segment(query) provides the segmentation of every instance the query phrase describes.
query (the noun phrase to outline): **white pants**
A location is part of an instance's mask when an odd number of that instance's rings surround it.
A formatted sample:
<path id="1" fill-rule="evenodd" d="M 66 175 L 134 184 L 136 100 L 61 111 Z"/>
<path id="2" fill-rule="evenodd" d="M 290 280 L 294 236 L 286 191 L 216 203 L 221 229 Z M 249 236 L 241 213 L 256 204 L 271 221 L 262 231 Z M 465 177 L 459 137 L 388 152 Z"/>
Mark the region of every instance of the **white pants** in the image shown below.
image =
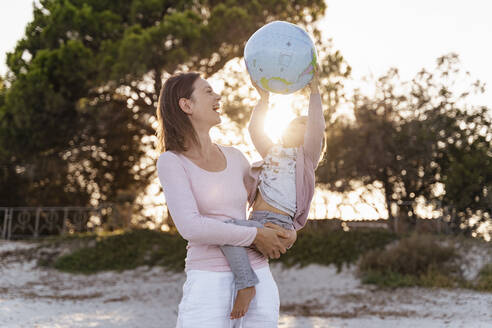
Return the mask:
<path id="1" fill-rule="evenodd" d="M 276 328 L 278 324 L 279 312 L 279 296 L 277 286 L 271 274 L 269 266 L 255 270 L 260 282 L 256 285 L 256 295 L 253 299 L 245 316 L 237 320 L 230 320 L 230 315 L 235 298 L 234 279 L 232 272 L 218 272 L 195 270 L 187 271 L 187 278 L 183 287 L 183 296 L 179 306 L 177 328 Z"/>

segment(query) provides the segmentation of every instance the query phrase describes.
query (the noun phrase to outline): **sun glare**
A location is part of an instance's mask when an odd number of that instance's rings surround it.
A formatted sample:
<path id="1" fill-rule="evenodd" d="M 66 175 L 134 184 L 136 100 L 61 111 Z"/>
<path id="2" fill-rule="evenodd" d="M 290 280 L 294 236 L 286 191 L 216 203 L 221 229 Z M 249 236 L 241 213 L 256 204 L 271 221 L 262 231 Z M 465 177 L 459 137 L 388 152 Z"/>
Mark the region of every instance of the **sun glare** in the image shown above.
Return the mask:
<path id="1" fill-rule="evenodd" d="M 267 114 L 265 121 L 264 130 L 269 137 L 276 143 L 279 142 L 282 135 L 285 129 L 291 120 L 295 118 L 295 115 L 292 109 L 293 95 L 282 95 L 272 94 L 270 97 L 270 107 Z"/>

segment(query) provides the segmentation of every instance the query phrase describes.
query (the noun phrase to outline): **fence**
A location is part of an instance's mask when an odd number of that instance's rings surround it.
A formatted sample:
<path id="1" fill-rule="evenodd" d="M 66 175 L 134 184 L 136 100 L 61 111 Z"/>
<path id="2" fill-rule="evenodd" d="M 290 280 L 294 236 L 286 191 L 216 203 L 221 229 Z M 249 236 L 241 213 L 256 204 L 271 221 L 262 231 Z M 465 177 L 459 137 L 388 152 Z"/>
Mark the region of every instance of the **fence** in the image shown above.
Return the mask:
<path id="1" fill-rule="evenodd" d="M 113 211 L 113 207 L 109 205 L 97 207 L 0 207 L 0 239 L 7 239 L 5 240 L 17 239 L 36 238 L 41 236 L 56 235 L 64 233 L 83 232 L 91 231 L 96 227 L 102 225 Z"/>

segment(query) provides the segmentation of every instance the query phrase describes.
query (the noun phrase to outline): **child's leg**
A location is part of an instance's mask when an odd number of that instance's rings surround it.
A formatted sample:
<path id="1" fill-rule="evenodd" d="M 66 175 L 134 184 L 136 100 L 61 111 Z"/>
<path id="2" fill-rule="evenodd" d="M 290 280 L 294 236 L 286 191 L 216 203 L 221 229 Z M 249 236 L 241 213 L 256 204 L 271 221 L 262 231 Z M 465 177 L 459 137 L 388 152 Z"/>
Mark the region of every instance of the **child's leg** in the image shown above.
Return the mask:
<path id="1" fill-rule="evenodd" d="M 220 247 L 226 258 L 230 266 L 235 278 L 235 285 L 237 290 L 243 289 L 247 287 L 252 287 L 258 283 L 258 279 L 256 275 L 251 267 L 247 253 L 245 247 L 224 245 Z M 264 227 L 261 223 L 255 221 L 243 220 L 233 220 L 229 222 L 231 223 L 243 226 L 258 227 Z"/>
<path id="2" fill-rule="evenodd" d="M 287 230 L 295 230 L 293 224 L 292 218 L 289 216 L 281 214 L 268 211 L 256 211 L 258 212 L 253 212 L 249 220 L 251 222 L 255 222 L 259 223 L 264 226 L 268 222 L 272 223 L 281 227 Z"/>
<path id="3" fill-rule="evenodd" d="M 248 256 L 245 248 L 237 246 L 230 246 L 226 245 L 220 247 L 225 256 L 229 264 L 234 275 L 235 281 L 235 286 L 237 290 L 239 290 L 248 287 L 252 287 L 258 283 L 258 279 L 256 275 L 250 265 Z"/>
<path id="4" fill-rule="evenodd" d="M 235 299 L 233 308 L 230 315 L 230 319 L 237 319 L 245 315 L 249 307 L 250 302 L 254 297 L 256 293 L 254 286 L 259 283 L 258 277 L 251 267 L 245 247 L 223 245 L 221 249 L 225 256 L 231 268 L 235 279 L 235 289 L 238 291 Z M 234 220 L 230 222 L 232 223 L 245 226 L 263 227 L 260 223 L 252 221 L 238 220 Z"/>

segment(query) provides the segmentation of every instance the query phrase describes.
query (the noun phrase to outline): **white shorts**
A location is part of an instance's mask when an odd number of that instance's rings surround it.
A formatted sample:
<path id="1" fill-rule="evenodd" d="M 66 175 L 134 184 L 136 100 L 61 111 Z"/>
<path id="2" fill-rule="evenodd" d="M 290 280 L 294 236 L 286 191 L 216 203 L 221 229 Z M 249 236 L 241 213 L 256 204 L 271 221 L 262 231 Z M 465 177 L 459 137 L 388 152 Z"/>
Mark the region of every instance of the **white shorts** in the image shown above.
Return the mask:
<path id="1" fill-rule="evenodd" d="M 177 328 L 277 328 L 279 316 L 279 296 L 277 286 L 271 274 L 270 270 L 267 266 L 260 269 L 254 270 L 260 281 L 256 286 L 256 295 L 253 299 L 245 316 L 237 320 L 230 320 L 230 315 L 235 297 L 233 272 L 218 272 L 195 270 L 188 270 L 187 278 L 183 287 L 183 296 L 179 306 Z"/>

